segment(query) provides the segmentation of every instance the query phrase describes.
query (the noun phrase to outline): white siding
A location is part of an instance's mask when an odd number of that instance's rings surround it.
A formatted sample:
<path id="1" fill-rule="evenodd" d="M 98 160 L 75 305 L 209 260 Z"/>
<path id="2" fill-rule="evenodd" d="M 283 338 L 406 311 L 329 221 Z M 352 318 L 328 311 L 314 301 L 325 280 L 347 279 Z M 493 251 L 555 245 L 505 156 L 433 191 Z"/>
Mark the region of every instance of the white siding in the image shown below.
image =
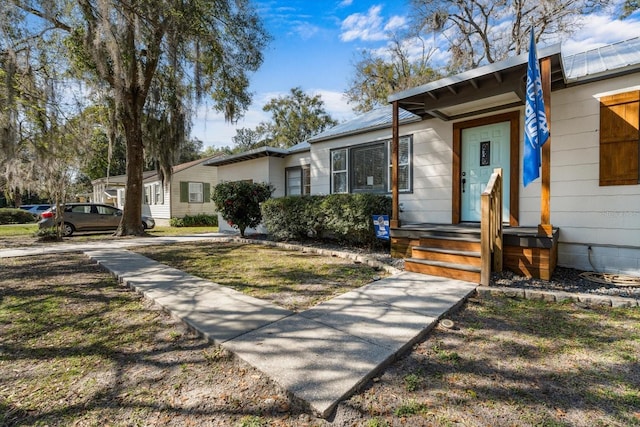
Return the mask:
<path id="1" fill-rule="evenodd" d="M 638 88 L 640 84 L 640 73 L 630 76 L 615 78 L 552 93 L 551 136 L 551 223 L 560 228 L 559 265 L 591 270 L 591 269 L 640 275 L 640 185 L 599 186 L 599 97 L 614 92 L 622 92 Z M 539 198 L 537 206 L 532 204 L 526 224 L 538 224 L 539 218 Z M 536 186 L 536 197 L 539 197 L 539 182 Z"/>
<path id="2" fill-rule="evenodd" d="M 216 213 L 215 204 L 211 201 L 210 194 L 203 194 L 203 203 L 186 203 L 180 201 L 180 182 L 197 182 L 208 183 L 211 191 L 218 181 L 218 172 L 216 167 L 206 166 L 200 164 L 174 173 L 171 178 L 169 197 L 165 197 L 165 203 L 170 200 L 170 217 L 182 218 L 186 215 L 194 215 L 202 213 L 212 215 Z"/>
<path id="3" fill-rule="evenodd" d="M 147 182 L 144 183 L 145 191 L 147 186 L 151 186 L 152 192 L 152 204 L 143 204 L 143 214 L 150 216 L 158 220 L 170 220 L 170 194 L 168 185 L 162 185 L 162 181 Z M 163 189 L 162 204 L 155 200 L 154 187 L 156 185 L 162 186 Z M 159 221 L 162 223 L 169 223 L 166 221 Z"/>
<path id="4" fill-rule="evenodd" d="M 430 120 L 401 126 L 400 136 L 413 136 L 413 193 L 400 193 L 400 202 L 402 206 L 401 220 L 405 222 L 419 222 L 450 223 L 452 217 L 451 212 L 452 200 L 451 196 L 452 156 L 452 134 L 451 123 L 446 123 L 439 120 Z M 330 150 L 337 148 L 355 146 L 372 142 L 389 140 L 391 136 L 391 128 L 372 132 L 319 142 L 312 144 L 310 156 L 311 164 L 311 194 L 330 194 Z"/>
<path id="5" fill-rule="evenodd" d="M 311 161 L 310 156 L 310 151 L 304 151 L 306 152 L 301 152 L 289 155 L 284 160 L 284 167 L 286 168 L 299 166 L 310 165 Z"/>

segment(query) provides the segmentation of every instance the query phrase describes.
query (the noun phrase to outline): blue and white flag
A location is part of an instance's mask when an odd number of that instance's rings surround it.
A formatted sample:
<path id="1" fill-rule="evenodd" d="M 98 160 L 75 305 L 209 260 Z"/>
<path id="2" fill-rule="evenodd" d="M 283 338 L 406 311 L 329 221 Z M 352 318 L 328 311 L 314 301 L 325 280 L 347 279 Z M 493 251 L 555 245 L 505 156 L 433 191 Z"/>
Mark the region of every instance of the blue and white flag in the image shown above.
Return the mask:
<path id="1" fill-rule="evenodd" d="M 525 113 L 525 129 L 524 148 L 523 171 L 523 182 L 525 187 L 540 176 L 539 170 L 541 165 L 541 148 L 547 140 L 549 136 L 549 129 L 545 112 L 545 108 L 543 99 L 542 84 L 534 39 L 533 28 L 531 32 L 527 74 Z"/>

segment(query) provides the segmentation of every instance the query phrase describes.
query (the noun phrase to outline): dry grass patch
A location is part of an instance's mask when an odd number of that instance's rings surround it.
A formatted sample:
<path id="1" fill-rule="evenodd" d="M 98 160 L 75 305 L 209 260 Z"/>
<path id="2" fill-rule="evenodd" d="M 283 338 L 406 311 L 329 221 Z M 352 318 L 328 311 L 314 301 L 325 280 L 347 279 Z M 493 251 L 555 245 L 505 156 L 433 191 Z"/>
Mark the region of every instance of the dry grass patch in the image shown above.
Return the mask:
<path id="1" fill-rule="evenodd" d="M 224 350 L 207 342 L 133 292 L 118 285 L 109 275 L 80 255 L 67 254 L 3 260 L 0 270 L 0 426 L 42 425 L 57 426 L 136 426 L 228 426 L 245 417 L 269 413 L 276 420 L 288 417 L 281 408 L 295 414 L 295 404 L 265 376 L 234 358 Z"/>
<path id="2" fill-rule="evenodd" d="M 350 399 L 345 405 L 360 413 L 367 412 L 390 425 L 395 425 L 400 417 L 407 425 L 466 426 L 510 425 L 535 426 L 640 426 L 640 309 L 586 309 L 570 304 L 553 304 L 535 301 L 500 298 L 492 300 L 471 300 L 464 309 L 452 317 L 457 327 L 453 329 L 438 329 L 426 340 L 415 347 L 411 354 L 392 366 L 363 392 Z"/>
<path id="3" fill-rule="evenodd" d="M 307 426 L 332 427 L 355 426 L 640 426 L 640 309 L 585 309 L 574 305 L 510 299 L 472 300 L 450 318 L 456 323 L 453 329 L 437 329 L 353 397 L 339 404 L 332 421 L 317 419 L 255 369 L 239 361 L 222 348 L 206 342 L 131 291 L 118 285 L 108 274 L 79 254 L 63 254 L 0 260 L 0 426 L 48 425 L 53 426 Z"/>
<path id="4" fill-rule="evenodd" d="M 134 249 L 138 253 L 186 272 L 232 288 L 251 296 L 269 300 L 285 308 L 296 311 L 303 310 L 384 276 L 385 272 L 364 264 L 336 257 L 324 256 L 305 250 L 296 251 L 258 244 L 251 244 L 232 242 L 199 242 L 197 243 L 142 247 Z"/>

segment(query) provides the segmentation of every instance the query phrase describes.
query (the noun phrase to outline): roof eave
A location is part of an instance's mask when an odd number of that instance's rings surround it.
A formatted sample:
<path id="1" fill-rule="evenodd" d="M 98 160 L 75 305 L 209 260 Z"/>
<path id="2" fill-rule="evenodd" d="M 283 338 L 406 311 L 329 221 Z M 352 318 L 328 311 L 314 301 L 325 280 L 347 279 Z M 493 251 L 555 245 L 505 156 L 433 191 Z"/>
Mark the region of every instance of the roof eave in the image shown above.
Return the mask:
<path id="1" fill-rule="evenodd" d="M 284 158 L 289 154 L 289 150 L 273 147 L 259 147 L 259 148 L 242 153 L 240 153 L 225 157 L 212 159 L 202 164 L 206 166 L 221 166 L 266 157 L 275 157 Z"/>
<path id="2" fill-rule="evenodd" d="M 466 71 L 456 75 L 448 77 L 389 95 L 387 99 L 390 103 L 396 101 L 420 95 L 429 93 L 436 90 L 455 86 L 464 83 L 471 83 L 475 79 L 489 75 L 502 72 L 512 68 L 521 66 L 528 62 L 528 52 L 504 60 L 502 61 Z M 538 50 L 538 58 L 541 59 L 561 54 L 561 44 L 555 44 Z"/>
<path id="3" fill-rule="evenodd" d="M 390 129 L 392 125 L 391 123 L 386 123 L 373 126 L 356 129 L 330 135 L 324 137 L 314 138 L 310 138 L 309 141 L 311 144 L 344 137 L 375 131 L 377 130 Z M 422 117 L 417 116 L 409 118 L 400 121 L 400 125 L 403 125 L 422 121 Z"/>

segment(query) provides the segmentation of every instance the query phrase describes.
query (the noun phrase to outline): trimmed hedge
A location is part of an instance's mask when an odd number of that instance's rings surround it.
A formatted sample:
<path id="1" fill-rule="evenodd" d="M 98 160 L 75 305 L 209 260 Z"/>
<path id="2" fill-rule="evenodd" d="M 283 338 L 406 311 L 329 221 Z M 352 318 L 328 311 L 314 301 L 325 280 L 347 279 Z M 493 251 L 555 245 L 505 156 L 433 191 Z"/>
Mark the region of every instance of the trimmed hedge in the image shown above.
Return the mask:
<path id="1" fill-rule="evenodd" d="M 218 227 L 218 215 L 198 214 L 192 216 L 186 215 L 182 218 L 178 218 L 174 217 L 170 219 L 170 226 L 175 227 L 207 227 L 205 226 Z"/>
<path id="2" fill-rule="evenodd" d="M 20 224 L 33 223 L 36 218 L 33 214 L 23 209 L 15 208 L 0 208 L 0 224 Z"/>
<path id="3" fill-rule="evenodd" d="M 274 239 L 281 240 L 303 240 L 311 238 L 331 238 L 344 242 L 357 245 L 372 245 L 377 243 L 372 218 L 374 214 L 391 215 L 391 198 L 387 196 L 371 194 L 333 194 L 324 196 L 290 196 L 268 200 L 262 204 L 262 211 L 263 223 Z"/>

